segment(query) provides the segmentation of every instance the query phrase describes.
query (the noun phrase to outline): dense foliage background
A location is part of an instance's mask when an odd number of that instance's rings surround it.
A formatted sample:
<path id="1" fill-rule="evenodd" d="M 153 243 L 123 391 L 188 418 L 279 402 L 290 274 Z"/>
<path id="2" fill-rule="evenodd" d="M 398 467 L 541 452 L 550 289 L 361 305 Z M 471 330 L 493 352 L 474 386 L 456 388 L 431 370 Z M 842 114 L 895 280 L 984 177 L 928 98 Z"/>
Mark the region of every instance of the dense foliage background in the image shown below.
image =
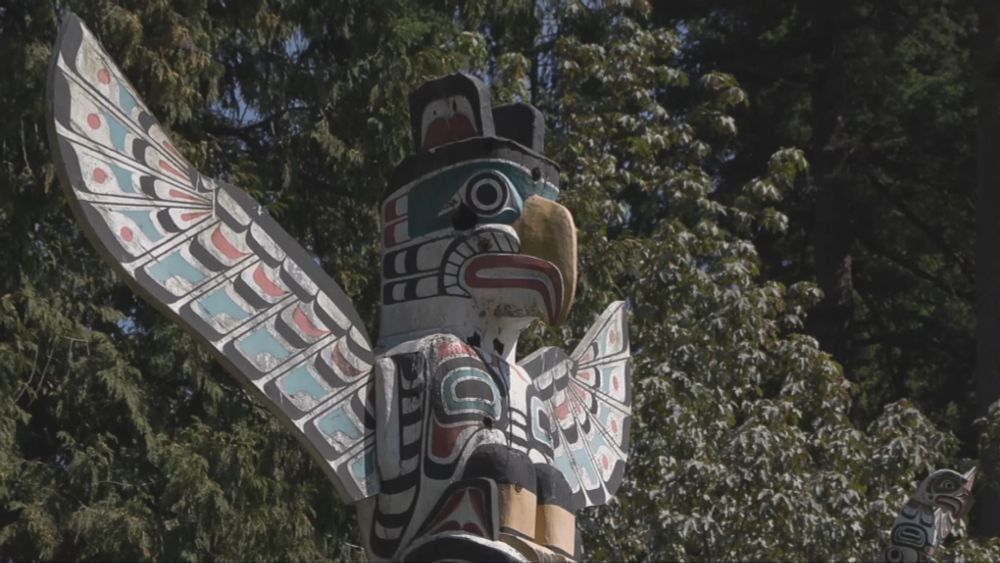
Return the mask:
<path id="1" fill-rule="evenodd" d="M 984 322 L 1000 303 L 995 230 L 1000 204 L 999 8 L 957 0 L 679 0 L 670 2 L 313 0 L 7 0 L 0 8 L 0 547 L 1 559 L 311 560 L 360 558 L 353 515 L 295 443 L 193 341 L 126 290 L 83 239 L 56 184 L 45 134 L 43 88 L 60 9 L 71 8 L 88 23 L 195 165 L 251 191 L 312 252 L 355 300 L 373 335 L 377 330 L 377 204 L 389 171 L 409 150 L 407 93 L 428 78 L 463 69 L 489 81 L 495 101 L 529 100 L 549 116 L 548 154 L 563 167 L 564 200 L 580 226 L 581 274 L 578 306 L 566 328 L 534 327 L 522 342 L 525 352 L 544 342 L 568 346 L 611 299 L 631 299 L 636 360 L 636 420 L 629 473 L 616 504 L 583 514 L 586 554 L 594 559 L 774 560 L 867 559 L 880 552 L 900 504 L 932 467 L 984 465 L 977 512 L 966 536 L 943 552 L 943 558 L 1000 559 L 1000 495 L 991 474 L 1000 475 L 1000 413 L 988 408 L 1000 395 L 996 358 L 1000 335 Z"/>

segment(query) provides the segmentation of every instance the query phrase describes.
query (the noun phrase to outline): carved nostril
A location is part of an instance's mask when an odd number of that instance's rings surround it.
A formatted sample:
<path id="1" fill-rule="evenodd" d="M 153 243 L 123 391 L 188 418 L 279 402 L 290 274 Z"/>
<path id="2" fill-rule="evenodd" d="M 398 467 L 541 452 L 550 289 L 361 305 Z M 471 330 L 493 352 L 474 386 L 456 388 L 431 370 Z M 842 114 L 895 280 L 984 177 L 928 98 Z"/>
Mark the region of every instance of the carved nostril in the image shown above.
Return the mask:
<path id="1" fill-rule="evenodd" d="M 478 218 L 475 212 L 465 204 L 463 202 L 454 213 L 452 219 L 454 229 L 462 231 L 472 229 L 478 222 Z"/>

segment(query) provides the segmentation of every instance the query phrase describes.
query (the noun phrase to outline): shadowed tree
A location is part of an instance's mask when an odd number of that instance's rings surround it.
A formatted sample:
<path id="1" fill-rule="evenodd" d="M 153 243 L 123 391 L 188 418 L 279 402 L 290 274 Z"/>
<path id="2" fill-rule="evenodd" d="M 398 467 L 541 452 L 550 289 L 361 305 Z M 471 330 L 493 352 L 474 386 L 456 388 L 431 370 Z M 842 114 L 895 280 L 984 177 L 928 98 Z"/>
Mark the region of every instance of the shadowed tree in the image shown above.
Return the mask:
<path id="1" fill-rule="evenodd" d="M 986 417 L 1000 398 L 1000 252 L 996 249 L 1000 237 L 1000 177 L 1000 131 L 1000 7 L 992 2 L 979 2 L 979 33 L 977 47 L 976 99 L 978 135 L 978 182 L 976 216 L 976 254 L 977 296 L 976 313 L 977 326 L 976 415 Z M 978 493 L 977 514 L 978 528 L 984 534 L 1000 537 L 1000 458 L 994 448 L 986 447 L 983 453 L 985 484 Z M 985 426 L 984 431 L 993 430 L 992 426 Z"/>

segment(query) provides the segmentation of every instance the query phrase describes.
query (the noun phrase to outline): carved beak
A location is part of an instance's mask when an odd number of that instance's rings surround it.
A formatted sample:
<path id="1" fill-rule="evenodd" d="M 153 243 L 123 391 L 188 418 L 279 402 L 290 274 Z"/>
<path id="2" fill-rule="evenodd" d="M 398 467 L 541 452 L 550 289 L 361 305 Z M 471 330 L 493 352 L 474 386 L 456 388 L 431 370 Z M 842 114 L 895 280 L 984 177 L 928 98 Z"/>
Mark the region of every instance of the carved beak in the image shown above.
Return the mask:
<path id="1" fill-rule="evenodd" d="M 973 467 L 966 473 L 963 476 L 966 481 L 964 488 L 971 490 L 973 487 L 976 475 L 977 475 L 977 468 Z"/>
<path id="2" fill-rule="evenodd" d="M 548 320 L 550 324 L 557 325 L 565 321 L 569 313 L 574 300 L 577 275 L 577 253 L 576 228 L 571 214 L 565 207 L 551 200 L 536 196 L 531 196 L 525 200 L 522 216 L 512 225 L 519 237 L 521 248 L 521 254 L 534 257 L 553 265 L 561 278 L 553 281 L 553 285 L 559 284 L 560 288 L 553 297 L 556 302 Z"/>

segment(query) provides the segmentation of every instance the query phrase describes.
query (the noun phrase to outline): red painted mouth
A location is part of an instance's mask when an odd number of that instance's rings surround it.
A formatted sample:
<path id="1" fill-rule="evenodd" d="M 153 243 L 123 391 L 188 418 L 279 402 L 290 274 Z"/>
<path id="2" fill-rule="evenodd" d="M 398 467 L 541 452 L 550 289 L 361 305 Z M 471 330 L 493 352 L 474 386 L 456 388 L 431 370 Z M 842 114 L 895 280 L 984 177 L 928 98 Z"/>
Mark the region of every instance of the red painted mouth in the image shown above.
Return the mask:
<path id="1" fill-rule="evenodd" d="M 961 499 L 955 496 L 939 495 L 934 499 L 936 504 L 943 507 L 957 517 L 960 513 L 964 503 Z"/>
<path id="2" fill-rule="evenodd" d="M 549 323 L 554 324 L 562 315 L 564 286 L 561 273 L 555 265 L 548 261 L 528 255 L 495 253 L 475 256 L 468 260 L 464 273 L 464 282 L 467 287 L 490 289 L 522 289 L 536 292 L 542 297 Z"/>
<path id="3" fill-rule="evenodd" d="M 476 135 L 476 129 L 467 116 L 460 114 L 456 114 L 448 117 L 440 117 L 433 120 L 428 126 L 424 136 L 423 150 L 429 149 L 443 144 L 460 140 Z"/>

